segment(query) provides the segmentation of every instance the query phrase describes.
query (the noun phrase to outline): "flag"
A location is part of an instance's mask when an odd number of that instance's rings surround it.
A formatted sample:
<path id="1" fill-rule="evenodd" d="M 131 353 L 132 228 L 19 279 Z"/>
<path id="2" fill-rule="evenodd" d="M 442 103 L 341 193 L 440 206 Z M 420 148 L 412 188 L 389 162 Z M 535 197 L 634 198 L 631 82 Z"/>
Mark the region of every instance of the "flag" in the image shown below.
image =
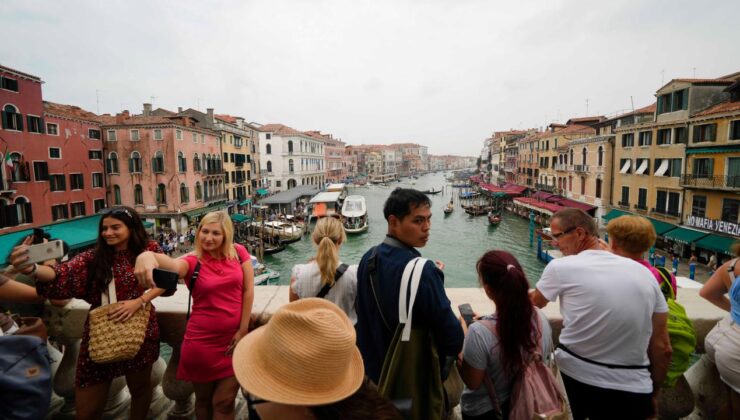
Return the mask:
<path id="1" fill-rule="evenodd" d="M 7 151 L 7 146 L 4 155 L 4 161 L 7 166 L 11 168 L 13 167 L 13 163 L 11 159 L 10 155 Z"/>

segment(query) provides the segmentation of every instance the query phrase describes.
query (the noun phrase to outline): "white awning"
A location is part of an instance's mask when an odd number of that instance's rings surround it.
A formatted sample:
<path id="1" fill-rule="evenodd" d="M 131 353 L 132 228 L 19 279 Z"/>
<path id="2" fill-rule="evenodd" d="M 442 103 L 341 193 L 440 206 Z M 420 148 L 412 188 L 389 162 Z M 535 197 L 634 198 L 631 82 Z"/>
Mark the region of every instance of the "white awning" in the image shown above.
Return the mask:
<path id="1" fill-rule="evenodd" d="M 661 159 L 661 161 L 660 165 L 656 171 L 654 176 L 665 176 L 666 171 L 667 173 L 669 163 L 669 159 Z"/>
<path id="2" fill-rule="evenodd" d="M 620 171 L 621 174 L 627 173 L 629 171 L 631 164 L 631 159 L 627 159 L 624 164 Z"/>
<path id="3" fill-rule="evenodd" d="M 635 173 L 638 174 L 644 174 L 647 168 L 649 160 L 647 159 L 642 159 L 640 166 L 637 169 Z"/>

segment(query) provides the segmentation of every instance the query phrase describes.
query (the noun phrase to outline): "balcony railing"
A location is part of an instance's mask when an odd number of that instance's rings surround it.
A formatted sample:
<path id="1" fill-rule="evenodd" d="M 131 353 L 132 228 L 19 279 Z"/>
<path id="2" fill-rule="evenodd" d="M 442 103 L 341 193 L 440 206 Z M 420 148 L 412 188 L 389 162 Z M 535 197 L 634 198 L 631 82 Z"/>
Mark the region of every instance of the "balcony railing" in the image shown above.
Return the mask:
<path id="1" fill-rule="evenodd" d="M 537 189 L 549 192 L 554 193 L 556 189 L 556 186 L 552 185 L 551 185 L 536 183 L 535 186 Z"/>
<path id="2" fill-rule="evenodd" d="M 208 202 L 212 202 L 217 201 L 226 200 L 227 198 L 226 194 L 216 194 L 214 195 L 210 195 L 205 197 L 204 201 L 208 203 Z"/>
<path id="3" fill-rule="evenodd" d="M 577 172 L 589 172 L 589 165 L 573 165 L 574 171 Z"/>
<path id="4" fill-rule="evenodd" d="M 691 175 L 687 174 L 682 176 L 682 185 L 688 187 L 710 188 L 721 189 L 740 189 L 740 176 L 732 175 L 725 176 L 725 175 L 708 176 L 700 175 Z"/>
<path id="5" fill-rule="evenodd" d="M 569 165 L 565 164 L 556 164 L 552 167 L 557 171 L 568 171 L 569 169 Z"/>

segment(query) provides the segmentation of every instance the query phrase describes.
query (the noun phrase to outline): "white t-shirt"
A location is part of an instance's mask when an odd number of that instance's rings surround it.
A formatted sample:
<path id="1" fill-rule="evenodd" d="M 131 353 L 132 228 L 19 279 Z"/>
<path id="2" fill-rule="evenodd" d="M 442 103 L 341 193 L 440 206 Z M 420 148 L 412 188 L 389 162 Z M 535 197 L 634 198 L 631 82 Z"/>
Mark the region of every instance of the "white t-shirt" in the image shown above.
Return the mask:
<path id="1" fill-rule="evenodd" d="M 347 315 L 354 325 L 357 321 L 357 316 L 355 308 L 355 300 L 357 293 L 357 265 L 349 265 L 344 274 L 335 282 L 334 286 L 330 289 L 325 298 L 340 307 Z M 301 298 L 316 297 L 322 287 L 320 271 L 317 262 L 313 261 L 306 264 L 299 264 L 294 266 L 291 273 L 291 290 Z"/>
<path id="2" fill-rule="evenodd" d="M 547 300 L 554 301 L 559 298 L 564 327 L 560 335 L 560 342 L 580 356 L 603 363 L 619 365 L 650 365 L 647 350 L 652 331 L 652 317 L 654 313 L 667 313 L 668 307 L 653 275 L 647 268 L 634 261 L 605 251 L 588 250 L 576 255 L 555 259 L 547 265 L 536 287 Z M 598 387 L 637 393 L 650 393 L 653 389 L 649 369 L 613 369 L 585 362 L 558 348 L 556 352 L 556 359 L 562 372 L 583 383 Z"/>

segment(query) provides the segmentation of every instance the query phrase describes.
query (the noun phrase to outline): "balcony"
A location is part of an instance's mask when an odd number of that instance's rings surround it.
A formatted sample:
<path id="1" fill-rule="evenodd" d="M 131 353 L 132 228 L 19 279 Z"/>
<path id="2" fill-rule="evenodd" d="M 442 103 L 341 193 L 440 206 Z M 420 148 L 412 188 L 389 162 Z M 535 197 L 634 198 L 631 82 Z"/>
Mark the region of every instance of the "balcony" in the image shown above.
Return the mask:
<path id="1" fill-rule="evenodd" d="M 664 215 L 677 218 L 680 217 L 680 212 L 679 214 L 678 210 L 658 208 L 652 208 L 651 211 L 653 214 L 657 214 Z"/>
<path id="2" fill-rule="evenodd" d="M 618 204 L 618 206 L 625 209 L 629 209 L 630 205 L 628 201 L 627 202 L 619 201 Z"/>
<path id="3" fill-rule="evenodd" d="M 207 203 L 225 200 L 227 199 L 227 195 L 225 194 L 217 194 L 213 195 L 207 196 L 203 200 Z"/>
<path id="4" fill-rule="evenodd" d="M 536 189 L 546 191 L 551 193 L 555 193 L 556 187 L 557 186 L 551 185 L 536 183 L 535 186 Z"/>
<path id="5" fill-rule="evenodd" d="M 573 165 L 573 168 L 575 172 L 585 173 L 589 172 L 589 165 Z"/>
<path id="6" fill-rule="evenodd" d="M 734 190 L 740 189 L 740 176 L 734 175 L 725 176 L 725 175 L 708 176 L 700 175 L 682 175 L 682 186 L 689 187 L 713 189 Z"/>
<path id="7" fill-rule="evenodd" d="M 570 170 L 569 167 L 569 165 L 565 164 L 556 164 L 552 167 L 557 171 L 566 171 Z"/>

